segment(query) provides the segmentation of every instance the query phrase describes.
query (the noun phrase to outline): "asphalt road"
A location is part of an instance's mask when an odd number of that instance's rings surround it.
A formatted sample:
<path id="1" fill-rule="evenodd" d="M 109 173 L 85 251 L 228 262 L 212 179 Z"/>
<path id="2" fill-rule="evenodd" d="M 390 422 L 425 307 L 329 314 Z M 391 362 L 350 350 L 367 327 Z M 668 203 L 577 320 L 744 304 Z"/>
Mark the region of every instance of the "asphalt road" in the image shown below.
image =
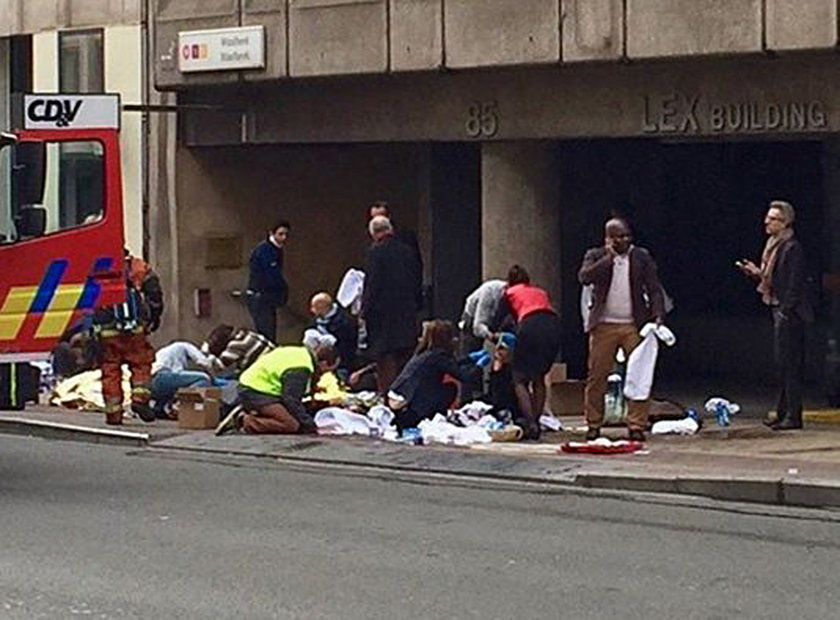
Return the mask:
<path id="1" fill-rule="evenodd" d="M 824 513 L 799 511 L 766 515 L 620 499 L 469 486 L 432 479 L 409 482 L 361 476 L 356 472 L 293 469 L 264 459 L 209 459 L 0 435 L 0 618 L 613 618 L 833 618 L 840 608 L 840 520 Z"/>

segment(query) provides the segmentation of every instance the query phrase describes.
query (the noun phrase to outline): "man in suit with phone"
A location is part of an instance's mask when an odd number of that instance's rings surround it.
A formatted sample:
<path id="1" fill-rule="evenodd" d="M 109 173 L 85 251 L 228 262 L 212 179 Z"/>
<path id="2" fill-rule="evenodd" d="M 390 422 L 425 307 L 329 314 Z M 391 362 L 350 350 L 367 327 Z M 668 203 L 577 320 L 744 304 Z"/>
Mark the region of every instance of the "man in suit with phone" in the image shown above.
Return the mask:
<path id="1" fill-rule="evenodd" d="M 814 311 L 807 294 L 807 271 L 804 250 L 794 235 L 793 225 L 796 213 L 790 203 L 774 199 L 770 204 L 764 219 L 765 232 L 768 236 L 762 256 L 760 266 L 747 259 L 736 261 L 736 265 L 742 273 L 757 282 L 756 290 L 761 294 L 762 300 L 770 309 L 774 327 L 774 352 L 780 375 L 781 389 L 777 406 L 777 416 L 775 420 L 768 419 L 764 422 L 774 430 L 793 430 L 802 428 L 802 393 L 805 358 L 805 325 L 814 321 Z"/>

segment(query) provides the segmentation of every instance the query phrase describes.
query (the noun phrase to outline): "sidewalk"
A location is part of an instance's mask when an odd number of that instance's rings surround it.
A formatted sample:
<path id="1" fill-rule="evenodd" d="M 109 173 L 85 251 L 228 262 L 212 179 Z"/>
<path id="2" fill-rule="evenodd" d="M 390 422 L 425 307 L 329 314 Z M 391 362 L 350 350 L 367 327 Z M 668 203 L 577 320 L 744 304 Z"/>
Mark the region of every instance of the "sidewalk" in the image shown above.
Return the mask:
<path id="1" fill-rule="evenodd" d="M 575 487 L 697 495 L 720 499 L 800 506 L 840 508 L 840 424 L 811 424 L 803 431 L 774 433 L 753 420 L 736 420 L 731 428 L 710 427 L 693 437 L 662 436 L 649 438 L 646 453 L 606 456 L 562 454 L 558 451 L 560 442 L 582 439 L 582 419 L 566 418 L 564 424 L 573 431 L 545 434 L 542 443 L 502 443 L 463 448 L 443 446 L 408 446 L 363 438 L 307 436 L 216 436 L 210 431 L 183 431 L 169 420 L 148 424 L 129 418 L 121 429 L 107 428 L 101 414 L 34 406 L 24 412 L 0 412 L 0 432 L 175 450 L 267 457 L 285 461 L 357 466 L 389 471 L 412 471 L 497 479 L 539 482 Z M 606 429 L 606 436 L 623 437 L 622 429 Z"/>

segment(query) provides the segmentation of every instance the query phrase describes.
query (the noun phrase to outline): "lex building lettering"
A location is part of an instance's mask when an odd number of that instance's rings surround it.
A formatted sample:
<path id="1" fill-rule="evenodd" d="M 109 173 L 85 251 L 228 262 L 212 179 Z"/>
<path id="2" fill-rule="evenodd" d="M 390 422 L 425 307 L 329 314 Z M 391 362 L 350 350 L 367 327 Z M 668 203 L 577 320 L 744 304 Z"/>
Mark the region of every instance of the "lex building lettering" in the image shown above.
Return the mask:
<path id="1" fill-rule="evenodd" d="M 829 116 L 826 106 L 820 100 L 778 101 L 710 101 L 699 95 L 688 95 L 680 93 L 673 93 L 662 96 L 644 95 L 642 103 L 642 132 L 648 134 L 691 134 L 710 133 L 715 134 L 823 131 L 829 128 Z"/>

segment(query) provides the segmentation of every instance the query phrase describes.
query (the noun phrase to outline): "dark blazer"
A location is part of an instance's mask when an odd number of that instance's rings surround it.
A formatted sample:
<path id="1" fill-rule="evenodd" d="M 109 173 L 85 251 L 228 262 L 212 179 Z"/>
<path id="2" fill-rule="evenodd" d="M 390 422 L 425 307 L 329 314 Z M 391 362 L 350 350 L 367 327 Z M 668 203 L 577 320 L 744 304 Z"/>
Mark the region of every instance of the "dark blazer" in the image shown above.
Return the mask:
<path id="1" fill-rule="evenodd" d="M 403 228 L 394 226 L 394 237 L 397 241 L 401 241 L 410 248 L 420 270 L 420 285 L 417 290 L 420 297 L 418 304 L 423 306 L 423 254 L 420 250 L 420 243 L 417 239 L 417 233 L 408 228 Z"/>
<path id="2" fill-rule="evenodd" d="M 634 246 L 630 253 L 630 281 L 633 321 L 639 327 L 654 318 L 665 318 L 663 290 L 658 277 L 656 263 L 645 248 Z M 593 284 L 592 305 L 584 330 L 588 332 L 601 322 L 602 317 L 613 274 L 613 260 L 604 246 L 588 250 L 585 255 L 578 276 L 580 283 L 584 285 Z"/>
<path id="3" fill-rule="evenodd" d="M 249 263 L 249 278 L 248 289 L 260 294 L 264 300 L 279 306 L 285 305 L 288 299 L 288 286 L 283 273 L 284 252 L 282 248 L 278 248 L 269 241 L 265 240 L 255 247 L 250 256 Z"/>
<path id="4" fill-rule="evenodd" d="M 798 316 L 803 322 L 812 322 L 814 318 L 814 309 L 808 294 L 807 269 L 804 251 L 801 243 L 793 236 L 779 247 L 771 279 L 771 285 L 773 293 L 779 302 L 779 309 L 785 316 Z"/>
<path id="5" fill-rule="evenodd" d="M 371 245 L 367 252 L 365 276 L 362 305 L 362 316 L 365 320 L 369 350 L 373 355 L 414 348 L 417 336 L 417 316 L 421 294 L 422 275 L 413 252 L 407 245 L 392 236 Z"/>

